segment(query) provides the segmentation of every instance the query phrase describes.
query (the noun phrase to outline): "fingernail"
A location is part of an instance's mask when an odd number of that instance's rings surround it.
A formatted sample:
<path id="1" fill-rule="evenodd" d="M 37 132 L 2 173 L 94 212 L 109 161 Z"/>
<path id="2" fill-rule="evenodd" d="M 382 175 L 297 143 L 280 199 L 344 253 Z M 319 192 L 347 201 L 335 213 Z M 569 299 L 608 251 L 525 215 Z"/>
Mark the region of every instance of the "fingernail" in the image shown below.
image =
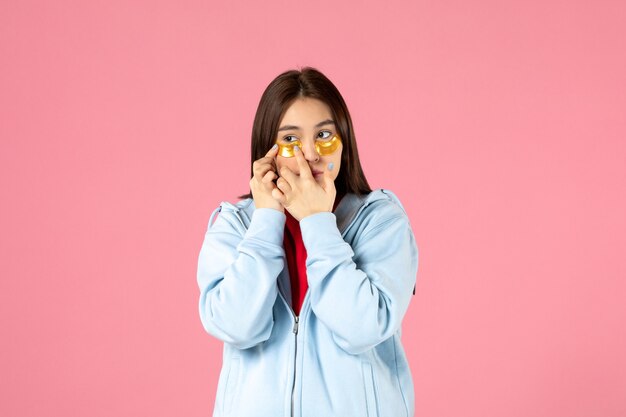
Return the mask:
<path id="1" fill-rule="evenodd" d="M 272 146 L 272 149 L 276 149 L 278 146 L 279 145 L 275 144 Z"/>
<path id="2" fill-rule="evenodd" d="M 328 169 L 331 170 L 333 169 L 334 165 L 333 161 L 332 163 L 331 161 L 328 165 Z"/>
<path id="3" fill-rule="evenodd" d="M 294 145 L 294 150 L 299 150 L 299 149 L 298 145 Z"/>

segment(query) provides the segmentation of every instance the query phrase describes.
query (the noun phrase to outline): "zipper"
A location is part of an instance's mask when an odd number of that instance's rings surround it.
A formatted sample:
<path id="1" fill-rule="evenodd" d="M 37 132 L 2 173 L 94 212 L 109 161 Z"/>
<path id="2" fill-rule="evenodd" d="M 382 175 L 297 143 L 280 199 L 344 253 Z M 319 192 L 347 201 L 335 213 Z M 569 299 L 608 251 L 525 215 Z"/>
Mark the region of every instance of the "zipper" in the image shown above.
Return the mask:
<path id="1" fill-rule="evenodd" d="M 279 290 L 278 293 L 285 303 L 287 307 L 291 312 L 294 319 L 294 324 L 293 329 L 295 345 L 294 358 L 294 375 L 291 396 L 291 417 L 294 417 L 294 402 L 296 378 L 297 358 L 297 338 L 299 327 L 299 316 L 295 314 L 293 309 Z M 340 231 L 342 238 L 346 235 L 347 231 L 355 222 L 361 212 L 369 204 L 362 204 L 359 208 L 347 226 L 343 231 Z M 305 305 L 309 295 L 310 289 L 309 291 L 308 287 L 301 307 L 300 315 L 304 312 Z"/>
<path id="2" fill-rule="evenodd" d="M 294 319 L 294 324 L 292 330 L 294 334 L 294 344 L 295 348 L 294 353 L 294 375 L 291 393 L 291 411 L 290 415 L 293 417 L 294 413 L 294 401 L 296 378 L 297 354 L 297 337 L 299 326 L 299 316 L 295 315 L 294 310 L 286 300 L 279 288 L 278 294 L 285 304 L 287 308 L 291 313 Z"/>
<path id="3" fill-rule="evenodd" d="M 299 317 L 294 311 L 279 289 L 278 292 L 279 295 L 292 315 L 294 319 L 293 334 L 294 332 L 294 375 L 291 396 L 291 417 L 294 417 L 294 402 L 296 378 L 297 358 L 297 338 L 299 327 Z M 368 206 L 370 202 L 360 205 L 357 211 L 343 231 L 339 230 L 342 238 L 344 238 L 348 230 L 354 223 L 363 209 Z M 246 231 L 248 229 L 249 223 L 244 222 L 238 210 L 235 210 L 235 215 Z M 309 294 L 309 289 L 307 289 L 301 308 L 300 314 L 302 314 Z"/>
<path id="4" fill-rule="evenodd" d="M 295 392 L 296 379 L 297 357 L 298 347 L 297 338 L 300 326 L 299 322 L 300 316 L 295 314 L 293 309 L 286 300 L 281 291 L 279 289 L 278 293 L 280 297 L 284 302 L 291 313 L 294 319 L 294 324 L 292 330 L 294 334 L 294 363 L 293 380 L 291 396 L 291 411 L 290 415 L 293 417 L 295 412 L 294 408 Z M 309 290 L 307 289 L 301 308 L 300 315 L 304 312 L 305 305 L 308 298 Z"/>
<path id="5" fill-rule="evenodd" d="M 291 396 L 291 417 L 294 417 L 294 402 L 296 378 L 297 358 L 297 338 L 299 327 L 299 316 L 295 314 L 294 310 L 287 301 L 279 289 L 278 293 L 281 298 L 292 315 L 294 319 L 293 334 L 294 332 L 294 344 L 295 348 L 294 353 L 294 375 Z M 339 230 L 342 238 L 344 238 L 348 230 L 355 222 L 359 215 L 370 203 L 366 203 L 361 205 L 357 211 L 343 231 Z M 307 289 L 301 308 L 300 315 L 304 312 L 305 305 L 309 295 L 310 290 Z"/>
<path id="6" fill-rule="evenodd" d="M 295 338 L 294 364 L 294 375 L 292 388 L 291 399 L 291 416 L 294 417 L 294 400 L 295 390 L 296 378 L 297 356 L 297 338 L 299 323 L 299 316 L 295 316 L 295 321 L 293 331 Z"/>

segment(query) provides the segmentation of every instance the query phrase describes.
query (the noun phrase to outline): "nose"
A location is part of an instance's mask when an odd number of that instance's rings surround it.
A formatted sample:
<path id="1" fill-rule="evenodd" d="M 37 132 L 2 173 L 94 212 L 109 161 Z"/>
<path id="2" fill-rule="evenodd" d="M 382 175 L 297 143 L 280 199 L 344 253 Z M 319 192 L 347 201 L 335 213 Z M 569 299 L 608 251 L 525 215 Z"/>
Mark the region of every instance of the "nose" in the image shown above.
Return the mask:
<path id="1" fill-rule="evenodd" d="M 319 155 L 316 148 L 315 149 L 315 144 L 311 141 L 305 141 L 307 142 L 302 144 L 303 148 L 302 147 L 303 154 L 306 160 L 309 161 L 316 161 L 319 159 Z"/>

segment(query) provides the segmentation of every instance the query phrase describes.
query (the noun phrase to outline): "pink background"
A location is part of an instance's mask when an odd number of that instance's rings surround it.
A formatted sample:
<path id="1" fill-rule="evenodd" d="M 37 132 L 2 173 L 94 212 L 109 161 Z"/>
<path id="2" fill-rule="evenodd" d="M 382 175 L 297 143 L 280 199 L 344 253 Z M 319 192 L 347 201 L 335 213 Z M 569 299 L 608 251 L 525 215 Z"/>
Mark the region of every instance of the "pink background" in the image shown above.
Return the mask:
<path id="1" fill-rule="evenodd" d="M 626 416 L 626 119 L 626 4 L 622 1 L 385 1 L 381 3 L 276 1 L 4 1 L 0 2 L 0 225 L 2 354 L 0 358 L 0 416 L 210 416 L 221 360 L 221 343 L 204 332 L 198 316 L 197 257 L 212 208 L 248 190 L 250 127 L 260 95 L 271 79 L 283 70 L 306 65 L 317 66 L 337 84 L 351 109 L 364 168 L 371 185 L 394 190 L 408 210 L 421 252 L 417 291 L 403 324 L 403 338 L 415 380 L 416 417 Z"/>

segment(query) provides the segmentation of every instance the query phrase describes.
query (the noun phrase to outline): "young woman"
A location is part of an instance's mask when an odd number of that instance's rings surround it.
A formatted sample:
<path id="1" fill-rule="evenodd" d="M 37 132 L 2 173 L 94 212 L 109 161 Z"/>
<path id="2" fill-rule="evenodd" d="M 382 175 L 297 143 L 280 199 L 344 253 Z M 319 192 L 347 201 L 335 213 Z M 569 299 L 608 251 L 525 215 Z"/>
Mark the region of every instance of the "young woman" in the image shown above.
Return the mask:
<path id="1" fill-rule="evenodd" d="M 261 98 L 253 125 L 250 191 L 235 204 L 223 202 L 213 211 L 199 256 L 197 280 L 200 288 L 199 313 L 205 330 L 225 343 L 213 417 L 327 417 L 331 416 L 386 417 L 414 416 L 414 397 L 412 377 L 401 341 L 401 324 L 415 288 L 419 252 L 406 212 L 397 197 L 387 189 L 370 189 L 360 164 L 351 119 L 344 101 L 338 90 L 323 74 L 312 68 L 284 72 L 271 82 Z"/>

